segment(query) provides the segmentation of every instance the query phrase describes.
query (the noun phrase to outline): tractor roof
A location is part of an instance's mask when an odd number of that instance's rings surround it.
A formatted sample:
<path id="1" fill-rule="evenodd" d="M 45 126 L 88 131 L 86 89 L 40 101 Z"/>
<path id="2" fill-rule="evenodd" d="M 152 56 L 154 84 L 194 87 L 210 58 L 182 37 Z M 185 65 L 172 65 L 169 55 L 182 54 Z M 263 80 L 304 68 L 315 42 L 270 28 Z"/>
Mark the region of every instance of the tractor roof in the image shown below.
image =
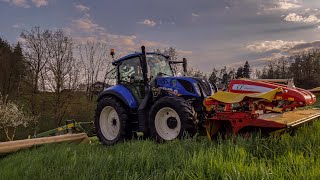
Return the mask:
<path id="1" fill-rule="evenodd" d="M 141 56 L 142 54 L 141 52 L 137 52 L 137 53 L 130 54 L 121 58 L 118 59 L 112 62 L 112 65 L 117 65 L 118 63 L 123 61 L 126 60 L 136 57 Z M 160 53 L 152 52 L 148 52 L 145 54 L 150 55 L 160 55 L 165 57 L 168 58 L 168 56 L 166 56 Z"/>

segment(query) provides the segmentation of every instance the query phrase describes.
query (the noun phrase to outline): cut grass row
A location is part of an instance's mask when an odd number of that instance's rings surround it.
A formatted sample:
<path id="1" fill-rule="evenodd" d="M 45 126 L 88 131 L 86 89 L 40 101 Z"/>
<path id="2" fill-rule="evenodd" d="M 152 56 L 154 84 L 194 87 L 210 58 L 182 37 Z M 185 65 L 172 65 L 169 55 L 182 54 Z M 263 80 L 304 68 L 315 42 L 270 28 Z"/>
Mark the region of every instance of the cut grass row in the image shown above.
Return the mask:
<path id="1" fill-rule="evenodd" d="M 58 144 L 48 145 L 23 151 L 0 158 L 0 179 L 293 179 L 320 178 L 320 120 L 308 126 L 298 129 L 295 135 L 284 134 L 280 139 L 268 138 L 262 138 L 257 134 L 248 139 L 237 137 L 224 140 L 218 139 L 217 141 L 211 142 L 202 137 L 191 139 L 177 140 L 172 142 L 161 144 L 146 140 L 135 140 L 122 143 L 109 147 L 103 146 L 96 142 L 90 145 Z"/>

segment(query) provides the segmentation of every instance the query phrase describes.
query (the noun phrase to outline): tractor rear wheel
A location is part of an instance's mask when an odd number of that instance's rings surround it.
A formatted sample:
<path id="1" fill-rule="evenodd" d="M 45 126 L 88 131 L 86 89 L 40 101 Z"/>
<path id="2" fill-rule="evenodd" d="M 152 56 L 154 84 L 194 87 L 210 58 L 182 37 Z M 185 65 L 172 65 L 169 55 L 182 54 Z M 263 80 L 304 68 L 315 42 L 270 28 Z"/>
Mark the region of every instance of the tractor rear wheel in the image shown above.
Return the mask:
<path id="1" fill-rule="evenodd" d="M 112 145 L 124 139 L 126 135 L 126 125 L 128 121 L 128 115 L 126 110 L 124 106 L 114 98 L 112 97 L 105 97 L 98 103 L 95 116 L 95 124 L 97 136 L 102 144 L 107 145 Z"/>
<path id="2" fill-rule="evenodd" d="M 152 107 L 150 113 L 150 128 L 151 136 L 160 142 L 173 140 L 182 137 L 186 135 L 192 136 L 195 134 L 196 130 L 195 126 L 193 113 L 191 105 L 183 99 L 178 97 L 163 97 L 156 102 Z"/>

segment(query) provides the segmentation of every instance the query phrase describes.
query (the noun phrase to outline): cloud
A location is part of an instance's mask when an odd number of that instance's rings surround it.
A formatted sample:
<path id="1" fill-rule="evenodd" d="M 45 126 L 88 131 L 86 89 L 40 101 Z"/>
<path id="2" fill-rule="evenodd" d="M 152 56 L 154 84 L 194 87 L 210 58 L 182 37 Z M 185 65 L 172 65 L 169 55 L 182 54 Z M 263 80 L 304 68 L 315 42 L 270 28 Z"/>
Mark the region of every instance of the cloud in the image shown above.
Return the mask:
<path id="1" fill-rule="evenodd" d="M 122 41 L 124 45 L 129 46 L 135 46 L 136 44 L 134 40 L 136 39 L 136 36 L 132 35 L 133 36 L 127 36 L 122 38 Z"/>
<path id="2" fill-rule="evenodd" d="M 279 2 L 278 3 L 278 8 L 277 6 L 276 10 L 277 8 L 281 10 L 285 10 L 299 8 L 301 7 L 301 5 L 294 3 L 286 1 L 281 1 Z"/>
<path id="3" fill-rule="evenodd" d="M 200 15 L 196 13 L 192 13 L 192 16 L 195 17 L 199 17 Z"/>
<path id="4" fill-rule="evenodd" d="M 285 21 L 294 22 L 302 22 L 304 19 L 302 16 L 298 15 L 295 13 L 291 13 L 287 15 L 284 19 Z"/>
<path id="5" fill-rule="evenodd" d="M 68 35 L 70 35 L 72 33 L 72 29 L 69 27 L 65 27 L 61 29 Z"/>
<path id="6" fill-rule="evenodd" d="M 307 16 L 304 17 L 295 13 L 291 13 L 289 14 L 286 16 L 285 16 L 284 20 L 290 22 L 297 22 L 312 23 L 316 23 L 320 22 L 320 18 L 319 20 L 315 15 L 311 15 Z"/>
<path id="7" fill-rule="evenodd" d="M 145 20 L 137 23 L 141 24 L 151 27 L 155 26 L 157 23 L 153 20 L 149 19 L 145 19 Z"/>
<path id="8" fill-rule="evenodd" d="M 261 9 L 265 11 L 285 11 L 293 9 L 296 9 L 302 7 L 296 0 L 276 0 L 272 1 L 262 1 L 260 5 Z"/>
<path id="9" fill-rule="evenodd" d="M 6 2 L 10 4 L 11 5 L 17 6 L 18 7 L 29 8 L 30 6 L 26 0 L 3 0 L 1 1 Z"/>
<path id="10" fill-rule="evenodd" d="M 136 41 L 137 37 L 134 35 L 122 35 L 107 33 L 105 33 L 105 36 L 110 42 L 111 43 L 117 46 L 120 46 L 129 47 L 129 49 L 134 47 L 135 45 L 136 47 Z"/>
<path id="11" fill-rule="evenodd" d="M 254 43 L 246 47 L 250 50 L 260 54 L 262 56 L 256 56 L 258 57 L 254 60 L 249 61 L 250 65 L 257 67 L 263 67 L 267 61 L 270 61 L 278 59 L 282 57 L 288 57 L 297 54 L 297 53 L 316 49 L 320 49 L 320 40 L 315 41 L 311 42 L 297 41 L 285 41 L 278 40 L 274 41 L 266 41 L 258 43 Z M 238 63 L 232 63 L 227 66 L 233 67 L 236 67 L 240 62 Z"/>
<path id="12" fill-rule="evenodd" d="M 73 20 L 71 26 L 63 28 L 79 43 L 84 43 L 88 41 L 93 42 L 97 42 L 106 43 L 110 45 L 114 48 L 120 49 L 133 50 L 133 48 L 136 44 L 136 38 L 138 38 L 134 35 L 120 35 L 116 34 L 108 33 L 106 29 L 93 21 L 93 20 L 88 17 L 83 17 L 85 18 L 81 18 Z M 87 11 L 89 9 L 83 8 L 81 6 L 81 10 L 85 10 Z"/>
<path id="13" fill-rule="evenodd" d="M 177 50 L 177 54 L 180 54 L 178 55 L 182 57 L 191 56 L 189 55 L 193 54 L 193 52 L 189 50 L 185 50 L 177 49 L 176 52 Z"/>
<path id="14" fill-rule="evenodd" d="M 37 7 L 46 6 L 48 5 L 48 0 L 32 0 L 33 4 Z"/>
<path id="15" fill-rule="evenodd" d="M 20 28 L 20 24 L 16 24 L 11 27 L 15 28 Z"/>
<path id="16" fill-rule="evenodd" d="M 75 6 L 76 9 L 82 12 L 87 12 L 91 9 L 90 8 L 84 5 L 80 4 L 79 4 Z"/>
<path id="17" fill-rule="evenodd" d="M 245 47 L 251 51 L 260 53 L 263 52 L 273 51 L 275 50 L 282 51 L 286 51 L 290 49 L 299 44 L 305 43 L 305 42 L 301 40 L 302 41 L 292 41 L 274 40 L 276 41 L 271 41 L 255 42 Z"/>
<path id="18" fill-rule="evenodd" d="M 308 23 L 316 22 L 320 22 L 320 18 L 319 20 L 315 15 L 311 15 L 304 19 L 304 22 L 310 22 Z"/>
<path id="19" fill-rule="evenodd" d="M 298 44 L 291 49 L 291 51 L 295 52 L 304 51 L 310 50 L 313 49 L 320 49 L 320 42 L 318 39 L 317 41 L 302 43 L 303 44 Z"/>
<path id="20" fill-rule="evenodd" d="M 28 2 L 27 0 L 3 0 L 1 1 L 6 2 L 12 5 L 19 7 L 25 8 L 29 8 L 31 7 Z M 31 0 L 32 3 L 37 7 L 45 6 L 48 5 L 48 0 Z"/>
<path id="21" fill-rule="evenodd" d="M 106 30 L 104 28 L 95 23 L 91 20 L 88 18 L 81 18 L 79 19 L 73 20 L 73 25 L 77 28 L 78 28 L 87 32 L 93 32 L 101 30 L 100 31 Z"/>
<path id="22" fill-rule="evenodd" d="M 16 38 L 16 42 L 25 43 L 27 41 L 25 39 L 19 36 L 19 37 Z"/>
<path id="23" fill-rule="evenodd" d="M 246 61 L 248 61 L 250 65 L 251 68 L 258 69 L 262 69 L 266 64 L 266 62 L 271 60 L 278 59 L 284 56 L 280 53 L 273 53 L 268 57 L 260 58 L 253 60 L 244 60 L 232 63 L 225 65 L 228 69 L 235 69 L 235 70 L 239 67 L 244 65 Z M 254 70 L 253 73 L 255 73 Z"/>
<path id="24" fill-rule="evenodd" d="M 159 48 L 169 47 L 169 46 L 163 43 L 156 41 L 144 40 L 140 40 L 139 43 L 140 44 L 150 48 L 156 49 Z"/>
<path id="25" fill-rule="evenodd" d="M 23 28 L 22 27 L 26 25 L 22 23 L 18 23 L 11 26 L 14 28 L 17 29 Z"/>
<path id="26" fill-rule="evenodd" d="M 135 51 L 140 51 L 140 46 L 145 45 L 149 51 L 156 49 L 171 47 L 167 44 L 162 42 L 149 40 L 144 39 L 135 35 L 127 35 L 112 33 L 108 32 L 106 28 L 104 28 L 95 22 L 95 21 L 88 17 L 84 17 L 82 18 L 72 20 L 72 22 L 70 26 L 64 28 L 64 32 L 65 31 L 72 36 L 74 40 L 78 43 L 85 43 L 89 41 L 92 42 L 98 42 L 105 43 L 112 48 L 116 49 L 118 56 L 122 56 Z M 179 52 L 182 54 L 192 54 L 192 51 L 180 50 Z M 152 22 L 144 21 L 144 24 L 152 24 Z"/>

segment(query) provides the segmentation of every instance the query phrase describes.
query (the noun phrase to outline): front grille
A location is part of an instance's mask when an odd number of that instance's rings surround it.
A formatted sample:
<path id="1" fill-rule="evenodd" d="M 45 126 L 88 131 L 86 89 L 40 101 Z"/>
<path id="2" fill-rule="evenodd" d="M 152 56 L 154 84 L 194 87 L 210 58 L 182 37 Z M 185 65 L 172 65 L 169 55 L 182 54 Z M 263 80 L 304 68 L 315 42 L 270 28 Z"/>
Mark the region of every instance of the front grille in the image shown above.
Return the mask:
<path id="1" fill-rule="evenodd" d="M 211 96 L 211 88 L 208 82 L 200 78 L 193 78 L 197 81 L 198 85 L 199 85 L 206 96 Z"/>

